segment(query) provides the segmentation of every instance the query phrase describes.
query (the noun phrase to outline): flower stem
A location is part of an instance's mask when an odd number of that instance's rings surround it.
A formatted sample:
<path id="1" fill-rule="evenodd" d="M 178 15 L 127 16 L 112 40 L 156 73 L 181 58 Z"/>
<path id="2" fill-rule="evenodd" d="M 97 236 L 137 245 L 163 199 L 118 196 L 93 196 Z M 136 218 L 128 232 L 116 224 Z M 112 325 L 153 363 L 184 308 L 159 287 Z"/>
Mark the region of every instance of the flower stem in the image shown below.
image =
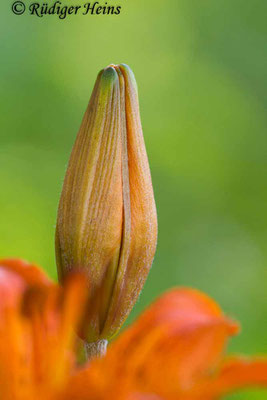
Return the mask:
<path id="1" fill-rule="evenodd" d="M 108 341 L 104 339 L 102 340 L 98 340 L 100 341 L 90 343 L 84 342 L 85 351 L 87 360 L 88 361 L 92 360 L 94 358 L 99 358 L 103 357 L 106 353 L 106 350 Z"/>

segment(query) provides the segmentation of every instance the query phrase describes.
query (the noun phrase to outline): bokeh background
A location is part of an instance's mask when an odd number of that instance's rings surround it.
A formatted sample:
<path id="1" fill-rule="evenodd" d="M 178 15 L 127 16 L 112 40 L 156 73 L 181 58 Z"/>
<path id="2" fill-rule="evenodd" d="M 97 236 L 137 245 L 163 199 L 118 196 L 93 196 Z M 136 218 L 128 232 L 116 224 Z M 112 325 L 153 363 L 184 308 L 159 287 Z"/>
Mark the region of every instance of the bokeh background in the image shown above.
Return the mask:
<path id="1" fill-rule="evenodd" d="M 267 150 L 267 53 L 266 0 L 202 0 L 113 0 L 109 2 L 122 5 L 121 16 L 71 16 L 62 22 L 55 16 L 39 18 L 27 15 L 16 16 L 11 13 L 11 1 L 7 0 L 1 6 L 1 52 L 0 75 L 1 85 L 0 194 L 0 256 L 19 256 L 40 264 L 55 278 L 54 235 L 57 206 L 67 161 L 98 71 L 110 63 L 128 63 L 134 71 L 139 87 L 141 112 L 144 132 L 152 173 L 159 220 L 159 236 L 157 253 L 146 287 L 128 321 L 132 321 L 155 297 L 171 286 L 187 285 L 202 289 L 217 300 L 226 312 L 240 321 L 243 328 L 242 334 L 231 341 L 231 351 L 262 354 L 267 351 Z M 266 392 L 254 390 L 231 396 L 228 399 L 266 399 Z"/>

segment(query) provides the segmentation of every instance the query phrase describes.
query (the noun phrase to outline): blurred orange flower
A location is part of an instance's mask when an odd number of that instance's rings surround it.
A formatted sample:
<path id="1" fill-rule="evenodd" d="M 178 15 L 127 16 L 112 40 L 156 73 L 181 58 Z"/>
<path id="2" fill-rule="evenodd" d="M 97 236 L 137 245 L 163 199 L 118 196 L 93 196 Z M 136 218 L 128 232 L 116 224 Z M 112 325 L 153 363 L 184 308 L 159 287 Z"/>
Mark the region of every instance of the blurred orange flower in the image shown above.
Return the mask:
<path id="1" fill-rule="evenodd" d="M 0 261 L 0 392 L 0 398 L 7 400 L 30 400 L 35 399 L 44 400 L 57 399 L 68 379 L 75 362 L 73 350 L 75 338 L 73 327 L 78 323 L 79 311 L 84 300 L 83 279 L 77 276 L 67 283 L 64 290 L 50 281 L 40 269 L 19 259 L 14 260 L 10 259 Z"/>
<path id="2" fill-rule="evenodd" d="M 246 360 L 238 356 L 224 359 L 223 354 L 228 338 L 239 331 L 237 324 L 226 317 L 214 301 L 204 294 L 196 290 L 184 288 L 172 290 L 164 295 L 145 311 L 141 317 L 110 346 L 105 357 L 94 360 L 82 367 L 76 365 L 74 327 L 79 324 L 86 298 L 83 277 L 73 276 L 62 289 L 53 283 L 36 267 L 20 260 L 1 260 L 0 268 L 0 398 L 7 400 L 88 400 L 120 399 L 149 400 L 169 399 L 194 400 L 210 400 L 217 399 L 234 390 L 248 386 L 267 386 L 267 359 Z"/>

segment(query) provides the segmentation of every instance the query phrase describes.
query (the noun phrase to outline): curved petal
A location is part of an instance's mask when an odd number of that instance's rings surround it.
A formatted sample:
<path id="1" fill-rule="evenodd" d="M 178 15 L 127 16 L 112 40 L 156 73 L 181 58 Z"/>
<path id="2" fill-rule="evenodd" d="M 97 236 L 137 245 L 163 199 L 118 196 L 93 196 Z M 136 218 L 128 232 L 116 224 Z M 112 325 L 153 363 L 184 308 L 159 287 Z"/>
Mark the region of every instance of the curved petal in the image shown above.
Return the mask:
<path id="1" fill-rule="evenodd" d="M 21 259 L 10 258 L 8 259 L 4 259 L 0 260 L 0 268 L 5 269 L 18 275 L 28 284 L 47 284 L 51 282 L 45 273 L 37 266 L 26 261 Z"/>
<path id="2" fill-rule="evenodd" d="M 73 276 L 65 283 L 63 289 L 53 283 L 35 266 L 19 260 L 5 260 L 0 262 L 0 390 L 0 398 L 7 400 L 52 400 L 56 400 L 59 392 L 66 381 L 75 362 L 75 355 L 73 349 L 75 339 L 76 340 L 73 328 L 79 324 L 84 308 L 87 295 L 85 279 L 81 276 Z"/>
<path id="3" fill-rule="evenodd" d="M 15 306 L 22 293 L 31 285 L 48 285 L 52 282 L 48 278 L 43 271 L 41 271 L 38 267 L 23 260 L 19 259 L 4 259 L 0 261 L 0 313 L 4 306 Z"/>
<path id="4" fill-rule="evenodd" d="M 75 391 L 79 388 L 79 399 L 86 399 L 86 393 L 94 393 L 94 397 L 101 399 L 111 392 L 116 393 L 117 399 L 120 393 L 122 399 L 129 392 L 140 392 L 155 393 L 160 396 L 170 398 L 189 391 L 199 381 L 218 365 L 227 339 L 231 335 L 237 332 L 237 326 L 225 318 L 217 304 L 207 296 L 196 290 L 184 288 L 170 291 L 157 300 L 116 342 L 112 344 L 104 359 L 95 361 L 71 379 L 67 398 L 73 400 L 78 395 Z"/>
<path id="5" fill-rule="evenodd" d="M 207 382 L 203 382 L 201 386 L 195 388 L 196 399 L 215 400 L 226 394 L 242 388 L 251 387 L 267 387 L 267 359 L 259 358 L 250 359 L 242 357 L 232 357 L 224 362 L 216 375 Z"/>

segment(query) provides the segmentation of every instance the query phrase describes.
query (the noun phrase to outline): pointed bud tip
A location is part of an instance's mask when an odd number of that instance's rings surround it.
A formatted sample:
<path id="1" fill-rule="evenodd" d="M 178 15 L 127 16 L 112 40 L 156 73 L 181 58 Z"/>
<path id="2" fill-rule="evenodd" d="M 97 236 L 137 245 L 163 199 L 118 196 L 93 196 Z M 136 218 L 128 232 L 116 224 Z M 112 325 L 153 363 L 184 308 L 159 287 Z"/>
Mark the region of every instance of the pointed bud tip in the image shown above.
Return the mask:
<path id="1" fill-rule="evenodd" d="M 132 86 L 137 90 L 137 86 L 134 74 L 129 66 L 125 64 L 109 64 L 108 66 L 100 71 L 98 76 L 101 79 L 102 87 L 110 89 L 118 80 L 120 75 L 123 75 L 125 81 L 131 82 Z"/>
<path id="2" fill-rule="evenodd" d="M 137 85 L 137 84 L 134 73 L 128 65 L 123 63 L 124 64 L 119 64 L 118 67 L 123 75 L 125 80 L 129 82 L 135 90 L 137 95 L 138 90 Z"/>
<path id="3" fill-rule="evenodd" d="M 122 63 L 120 64 L 110 64 L 105 68 L 101 71 L 107 73 L 107 76 L 113 76 L 113 73 L 118 71 L 125 74 L 125 75 L 129 75 L 131 79 L 133 79 L 135 82 L 135 78 L 133 72 L 129 66 L 126 64 Z"/>
<path id="4" fill-rule="evenodd" d="M 118 80 L 118 76 L 116 71 L 114 67 L 111 65 L 100 71 L 101 77 L 101 83 L 105 86 L 109 87 L 114 85 L 114 83 Z"/>

